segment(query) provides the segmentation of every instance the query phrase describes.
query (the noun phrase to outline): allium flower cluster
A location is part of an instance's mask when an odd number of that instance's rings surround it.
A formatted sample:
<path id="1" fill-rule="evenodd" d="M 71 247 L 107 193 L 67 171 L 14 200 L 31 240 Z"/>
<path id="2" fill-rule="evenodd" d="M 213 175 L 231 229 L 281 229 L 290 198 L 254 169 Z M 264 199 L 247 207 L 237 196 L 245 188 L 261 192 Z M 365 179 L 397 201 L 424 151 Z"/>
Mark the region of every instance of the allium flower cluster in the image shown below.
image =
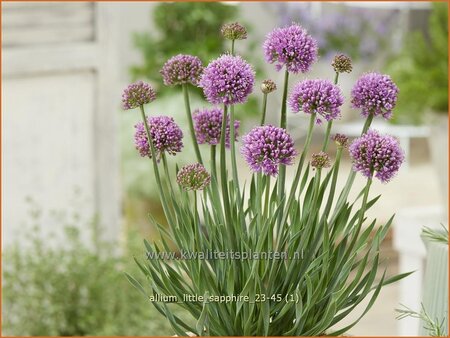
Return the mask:
<path id="1" fill-rule="evenodd" d="M 276 63 L 276 69 L 281 70 L 283 66 L 286 66 L 287 70 L 292 73 L 307 72 L 315 61 L 317 59 L 318 49 L 316 41 L 310 36 L 304 28 L 296 24 L 282 28 L 277 28 L 268 34 L 263 46 L 266 61 L 270 63 Z"/>
<path id="2" fill-rule="evenodd" d="M 261 90 L 264 94 L 268 94 L 276 90 L 277 88 L 276 83 L 269 79 L 267 79 L 263 81 L 261 85 Z"/>
<path id="3" fill-rule="evenodd" d="M 183 189 L 188 190 L 202 190 L 211 182 L 211 177 L 209 173 L 208 173 L 203 165 L 199 163 L 194 163 L 196 164 L 192 164 L 184 166 L 178 171 L 177 176 L 177 181 Z"/>
<path id="4" fill-rule="evenodd" d="M 266 175 L 276 176 L 278 173 L 278 167 L 280 164 L 287 165 L 291 165 L 297 153 L 294 147 L 294 143 L 290 135 L 284 129 L 270 125 L 256 127 L 243 137 L 243 144 L 241 151 L 246 161 L 252 170 L 256 172 L 261 172 Z"/>
<path id="5" fill-rule="evenodd" d="M 343 54 L 339 54 L 334 57 L 334 58 L 332 62 L 332 66 L 336 73 L 343 73 L 345 72 L 350 73 L 352 70 L 352 62 L 351 58 Z"/>
<path id="6" fill-rule="evenodd" d="M 194 127 L 197 140 L 198 144 L 203 144 L 216 145 L 220 143 L 222 123 L 223 114 L 223 110 L 220 108 L 211 108 L 213 109 L 196 110 L 193 115 Z M 230 146 L 230 119 L 227 115 L 227 122 L 225 140 L 226 147 L 229 148 Z M 240 123 L 240 121 L 236 120 L 234 121 L 235 133 L 235 139 L 237 140 Z"/>
<path id="7" fill-rule="evenodd" d="M 124 91 L 122 95 L 122 99 L 123 109 L 127 110 L 132 109 L 151 102 L 155 100 L 156 94 L 153 88 L 148 84 L 141 81 L 137 82 L 129 85 Z"/>
<path id="8" fill-rule="evenodd" d="M 312 154 L 311 161 L 310 163 L 312 167 L 317 169 L 328 168 L 331 166 L 331 162 L 330 158 L 328 154 L 322 151 L 318 152 L 320 153 L 316 153 Z"/>
<path id="9" fill-rule="evenodd" d="M 149 126 L 151 136 L 156 152 L 158 162 L 165 151 L 170 155 L 174 155 L 182 149 L 183 145 L 182 141 L 183 135 L 182 131 L 172 118 L 167 116 L 158 116 L 154 117 L 148 117 L 147 122 Z M 142 157 L 151 157 L 151 150 L 144 124 L 143 122 L 140 122 L 135 125 L 135 133 L 134 137 L 135 141 L 135 146 Z"/>
<path id="10" fill-rule="evenodd" d="M 309 114 L 317 113 L 317 123 L 321 123 L 321 117 L 328 121 L 336 119 L 340 117 L 340 108 L 344 101 L 344 99 L 340 89 L 329 81 L 317 79 L 315 80 L 305 80 L 297 84 L 294 88 L 289 98 L 289 105 L 293 112 L 297 112 L 302 111 Z"/>
<path id="11" fill-rule="evenodd" d="M 366 117 L 370 114 L 376 116 L 381 115 L 388 120 L 392 115 L 392 111 L 396 105 L 398 92 L 399 92 L 398 88 L 388 75 L 384 75 L 374 72 L 365 74 L 358 80 L 351 91 L 353 108 L 358 108 L 362 109 L 362 115 Z"/>
<path id="12" fill-rule="evenodd" d="M 347 148 L 348 146 L 349 140 L 347 136 L 342 134 L 337 133 L 331 138 L 336 144 L 339 147 Z"/>
<path id="13" fill-rule="evenodd" d="M 349 150 L 353 163 L 353 170 L 361 172 L 365 176 L 370 178 L 374 173 L 376 178 L 385 183 L 389 181 L 396 174 L 404 160 L 404 154 L 399 145 L 398 140 L 389 135 L 380 135 L 376 130 L 369 130 L 368 132 L 359 138 L 354 140 L 350 146 Z"/>
<path id="14" fill-rule="evenodd" d="M 169 59 L 163 66 L 160 72 L 163 77 L 164 85 L 177 85 L 191 83 L 189 84 L 197 85 L 203 71 L 203 66 L 201 60 L 195 56 L 179 54 Z"/>
<path id="15" fill-rule="evenodd" d="M 229 40 L 242 40 L 247 38 L 247 32 L 246 28 L 237 22 L 232 23 L 224 24 L 221 29 L 221 32 L 224 37 L 225 38 Z"/>
<path id="16" fill-rule="evenodd" d="M 206 98 L 211 104 L 224 104 L 229 105 L 237 103 L 244 103 L 247 99 L 248 95 L 252 92 L 255 79 L 255 75 L 251 66 L 239 56 L 234 56 L 225 54 L 210 63 L 205 69 L 200 81 L 200 87 L 202 87 Z"/>

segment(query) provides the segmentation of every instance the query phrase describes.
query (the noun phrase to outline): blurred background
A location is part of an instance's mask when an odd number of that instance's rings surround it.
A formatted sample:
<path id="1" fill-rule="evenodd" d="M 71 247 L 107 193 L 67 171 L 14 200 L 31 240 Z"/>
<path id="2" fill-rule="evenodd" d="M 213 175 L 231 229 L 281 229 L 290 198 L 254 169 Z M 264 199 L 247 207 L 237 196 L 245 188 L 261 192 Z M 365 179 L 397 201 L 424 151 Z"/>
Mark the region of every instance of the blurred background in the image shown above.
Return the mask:
<path id="1" fill-rule="evenodd" d="M 157 90 L 158 98 L 151 106 L 152 112 L 173 116 L 183 129 L 187 129 L 181 93 L 178 89 L 164 87 L 158 71 L 168 58 L 179 53 L 198 55 L 206 64 L 229 48 L 219 34 L 222 23 L 238 21 L 248 27 L 248 39 L 237 43 L 237 51 L 255 67 L 257 78 L 255 92 L 247 103 L 236 107 L 242 134 L 258 121 L 262 96 L 258 88 L 262 79 L 271 78 L 281 87 L 283 74 L 264 62 L 261 46 L 266 34 L 277 26 L 298 22 L 319 42 L 320 58 L 306 78 L 334 78 L 331 60 L 336 53 L 345 53 L 353 58 L 353 73 L 340 75 L 340 85 L 346 99 L 343 116 L 333 131 L 357 137 L 363 124 L 358 111 L 350 109 L 350 88 L 365 71 L 389 73 L 400 89 L 399 100 L 392 121 L 375 120 L 374 127 L 399 138 L 406 155 L 406 162 L 395 179 L 387 185 L 374 183 L 372 193 L 384 195 L 368 215 L 381 223 L 396 213 L 394 225 L 382 248 L 388 273 L 417 271 L 401 283 L 385 287 L 371 312 L 349 333 L 353 335 L 418 335 L 420 322 L 410 317 L 397 322 L 395 309 L 402 303 L 416 310 L 420 310 L 427 252 L 420 235 L 423 226 L 437 228 L 448 223 L 448 12 L 446 3 L 409 2 L 286 2 L 172 3 L 12 2 L 2 4 L 2 268 L 2 301 L 3 335 L 172 335 L 169 325 L 124 278 L 122 271 L 140 277 L 132 257 L 143 257 L 142 238 L 158 240 L 148 216 L 149 212 L 164 222 L 150 163 L 140 157 L 133 144 L 134 125 L 140 120 L 136 111 L 121 111 L 121 90 L 130 82 L 140 79 L 150 82 Z M 300 150 L 304 141 L 308 116 L 288 114 L 289 129 Z M 268 122 L 277 123 L 281 98 L 280 90 L 269 96 Z M 171 165 L 188 163 L 194 152 L 187 145 L 181 154 L 171 160 Z M 192 90 L 192 108 L 207 107 L 200 90 Z M 325 128 L 317 128 L 312 148 L 319 148 Z M 240 161 L 242 179 L 250 177 L 249 169 Z M 364 185 L 364 179 L 356 177 L 354 192 Z M 291 87 L 306 76 L 291 76 Z M 347 157 L 342 172 L 351 170 Z M 343 185 L 347 175 L 343 175 L 337 185 Z M 185 146 L 190 142 L 185 131 Z"/>

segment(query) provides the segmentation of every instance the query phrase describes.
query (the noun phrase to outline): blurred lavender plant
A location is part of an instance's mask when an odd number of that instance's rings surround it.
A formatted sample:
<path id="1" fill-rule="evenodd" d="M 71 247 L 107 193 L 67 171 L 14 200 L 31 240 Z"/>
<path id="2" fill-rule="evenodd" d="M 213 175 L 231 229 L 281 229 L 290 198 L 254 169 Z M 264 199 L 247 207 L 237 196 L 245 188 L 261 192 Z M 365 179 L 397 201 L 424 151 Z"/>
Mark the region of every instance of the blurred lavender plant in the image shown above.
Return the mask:
<path id="1" fill-rule="evenodd" d="M 350 7 L 343 4 L 322 4 L 319 13 L 311 2 L 305 2 L 285 3 L 281 2 L 271 4 L 278 13 L 279 17 L 279 25 L 286 25 L 292 22 L 299 22 L 314 36 L 317 41 L 319 48 L 321 57 L 330 58 L 338 52 L 344 52 L 354 60 L 373 58 L 390 43 L 389 38 L 392 34 L 399 15 L 399 10 L 381 10 Z"/>

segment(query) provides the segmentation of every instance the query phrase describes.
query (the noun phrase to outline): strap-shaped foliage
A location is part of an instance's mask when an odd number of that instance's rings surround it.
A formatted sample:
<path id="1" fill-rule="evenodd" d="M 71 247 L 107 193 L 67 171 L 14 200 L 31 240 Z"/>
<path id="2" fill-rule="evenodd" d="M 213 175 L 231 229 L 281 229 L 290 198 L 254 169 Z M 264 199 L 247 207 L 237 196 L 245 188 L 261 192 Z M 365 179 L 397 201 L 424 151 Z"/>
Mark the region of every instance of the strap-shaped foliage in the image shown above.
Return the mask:
<path id="1" fill-rule="evenodd" d="M 136 262 L 149 281 L 143 286 L 131 276 L 126 276 L 134 286 L 148 297 L 156 295 L 176 296 L 177 303 L 196 319 L 195 326 L 188 325 L 172 313 L 168 304 L 152 301 L 153 305 L 169 320 L 176 334 L 181 335 L 192 332 L 197 335 L 228 336 L 294 336 L 342 335 L 353 327 L 372 307 L 383 286 L 395 282 L 409 274 L 401 274 L 386 279 L 385 272 L 379 277 L 380 247 L 394 218 L 379 226 L 376 220 L 368 221 L 365 214 L 381 197 L 369 198 L 372 177 L 367 178 L 367 184 L 353 201 L 349 197 L 356 172 L 350 171 L 346 184 L 339 193 L 336 188 L 344 145 L 338 145 L 334 162 L 330 169 L 312 166 L 306 161 L 317 115 L 312 113 L 305 143 L 297 164 L 292 185 L 286 188 L 284 164 L 280 169 L 280 175 L 275 179 L 255 172 L 249 182 L 239 183 L 235 149 L 234 106 L 224 106 L 220 146 L 212 145 L 210 159 L 202 158 L 195 144 L 197 158 L 212 172 L 211 182 L 204 192 L 183 190 L 172 183 L 179 169 L 171 170 L 163 154 L 161 163 L 157 163 L 153 142 L 146 124 L 160 197 L 169 226 L 165 227 L 150 218 L 161 234 L 161 243 L 144 242 L 149 259 Z M 236 253 L 286 253 L 284 259 L 221 259 L 201 258 L 201 254 L 209 252 Z M 336 325 L 369 296 L 369 301 L 360 316 L 350 325 L 336 329 Z M 231 160 L 228 164 L 225 144 L 227 115 L 231 115 Z M 283 94 L 282 119 L 286 117 L 286 99 L 289 74 L 286 70 Z M 322 150 L 326 151 L 329 143 L 332 121 L 328 121 Z M 191 117 L 187 85 L 183 85 L 187 116 Z M 236 300 L 227 302 L 214 300 L 216 296 L 241 296 Z M 195 258 L 162 256 L 169 252 L 199 256 Z M 186 295 L 203 296 L 203 301 L 183 301 Z M 374 115 L 368 115 L 362 134 L 369 129 Z M 265 93 L 263 113 L 265 117 L 267 93 Z M 216 150 L 219 150 L 219 168 L 217 168 Z M 146 123 L 143 105 L 141 105 L 142 119 Z M 161 181 L 161 173 L 168 177 Z M 340 74 L 336 73 L 335 85 Z M 195 134 L 190 122 L 191 134 Z"/>

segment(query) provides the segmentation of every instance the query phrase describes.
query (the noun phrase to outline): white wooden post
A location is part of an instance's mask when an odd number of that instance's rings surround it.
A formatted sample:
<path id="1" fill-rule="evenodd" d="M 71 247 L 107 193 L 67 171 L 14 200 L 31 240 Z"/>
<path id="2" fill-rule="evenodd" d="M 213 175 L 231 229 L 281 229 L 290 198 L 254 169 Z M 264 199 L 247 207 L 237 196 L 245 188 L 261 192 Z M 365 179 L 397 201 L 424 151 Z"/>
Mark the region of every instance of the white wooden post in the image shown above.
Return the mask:
<path id="1" fill-rule="evenodd" d="M 117 111 L 120 93 L 114 86 L 117 82 L 115 78 L 119 42 L 115 33 L 113 20 L 117 13 L 108 9 L 108 4 L 82 3 L 16 3 L 2 3 L 2 71 L 3 90 L 2 97 L 3 184 L 2 188 L 3 206 L 3 243 L 8 244 L 20 238 L 23 224 L 27 219 L 27 206 L 24 199 L 28 196 L 34 198 L 45 211 L 70 207 L 73 189 L 78 188 L 86 199 L 79 211 L 85 219 L 97 213 L 106 230 L 102 234 L 105 239 L 118 239 L 121 220 L 117 132 Z M 43 220 L 44 232 L 59 231 L 60 224 L 51 224 Z"/>

